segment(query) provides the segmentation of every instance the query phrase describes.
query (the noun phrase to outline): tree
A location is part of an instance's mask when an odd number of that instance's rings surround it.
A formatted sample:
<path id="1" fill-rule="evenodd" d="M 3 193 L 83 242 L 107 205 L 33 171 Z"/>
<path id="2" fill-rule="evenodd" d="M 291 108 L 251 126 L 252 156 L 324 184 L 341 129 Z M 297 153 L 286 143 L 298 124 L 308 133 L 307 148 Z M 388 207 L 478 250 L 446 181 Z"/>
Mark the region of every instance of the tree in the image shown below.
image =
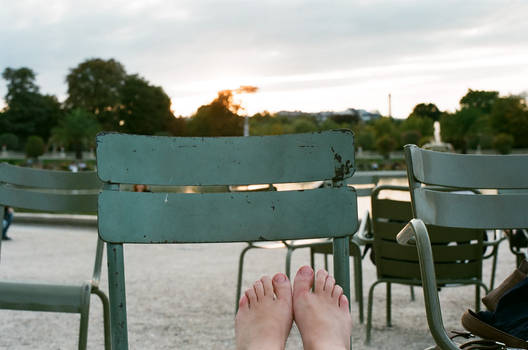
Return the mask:
<path id="1" fill-rule="evenodd" d="M 82 151 L 88 146 L 93 146 L 95 136 L 100 129 L 100 127 L 95 118 L 91 113 L 81 109 L 73 109 L 66 117 L 59 121 L 59 125 L 53 129 L 53 141 L 61 144 L 66 147 L 70 147 L 75 151 L 76 159 L 82 159 Z"/>
<path id="2" fill-rule="evenodd" d="M 420 141 L 422 140 L 422 136 L 420 132 L 416 130 L 410 130 L 402 133 L 402 144 L 406 145 L 407 144 L 411 144 L 420 145 Z"/>
<path id="3" fill-rule="evenodd" d="M 191 118 L 187 124 L 186 129 L 189 136 L 241 136 L 243 133 L 243 118 L 237 115 L 240 105 L 234 104 L 231 90 L 219 91 L 217 98 L 209 104 L 199 107 L 196 113 Z"/>
<path id="4" fill-rule="evenodd" d="M 514 138 L 509 134 L 503 133 L 499 133 L 501 134 L 496 135 L 493 140 L 493 148 L 499 152 L 501 154 L 509 154 L 511 151 L 512 147 L 514 143 Z"/>
<path id="5" fill-rule="evenodd" d="M 25 148 L 25 152 L 27 157 L 36 159 L 41 155 L 44 153 L 44 149 L 45 147 L 43 139 L 39 136 L 33 135 L 28 137 Z"/>
<path id="6" fill-rule="evenodd" d="M 388 159 L 390 155 L 390 152 L 394 150 L 397 146 L 397 143 L 395 139 L 389 135 L 383 135 L 383 136 L 379 138 L 376 142 L 376 147 L 379 153 L 386 159 Z"/>
<path id="7" fill-rule="evenodd" d="M 158 132 L 168 132 L 171 123 L 175 118 L 170 109 L 171 105 L 170 99 L 161 87 L 151 85 L 144 79 L 137 75 L 128 75 L 120 92 L 121 98 L 121 104 L 119 108 L 117 124 L 112 125 L 112 130 L 117 130 L 128 133 L 153 135 Z"/>
<path id="8" fill-rule="evenodd" d="M 478 124 L 477 122 L 481 114 L 479 110 L 474 108 L 464 108 L 453 114 L 447 114 L 442 117 L 440 121 L 441 129 L 441 137 L 444 141 L 452 144 L 456 149 L 460 149 L 462 153 L 467 153 L 469 144 L 469 140 L 479 134 Z"/>
<path id="9" fill-rule="evenodd" d="M 18 148 L 19 142 L 18 137 L 15 135 L 11 133 L 4 133 L 0 135 L 0 146 L 6 146 L 7 149 L 9 149 L 13 150 Z"/>
<path id="10" fill-rule="evenodd" d="M 496 91 L 491 91 L 475 90 L 469 89 L 465 96 L 461 97 L 460 104 L 463 109 L 473 108 L 478 110 L 484 114 L 489 114 L 495 102 L 499 97 L 499 93 Z"/>
<path id="11" fill-rule="evenodd" d="M 434 121 L 439 121 L 441 116 L 442 116 L 442 113 L 435 104 L 431 103 L 420 103 L 415 106 L 413 110 L 409 116 L 409 118 L 412 117 L 428 118 Z"/>
<path id="12" fill-rule="evenodd" d="M 528 109 L 526 105 L 526 101 L 522 98 L 518 96 L 508 96 L 497 99 L 494 104 L 490 116 L 490 124 L 495 134 L 504 133 L 512 135 L 514 139 L 514 147 L 520 148 L 524 148 L 528 147 L 528 119 Z"/>
<path id="13" fill-rule="evenodd" d="M 13 69 L 8 67 L 3 71 L 2 76 L 4 79 L 8 81 L 7 88 L 7 93 L 5 97 L 6 102 L 9 104 L 15 96 L 19 94 L 32 93 L 38 93 L 39 89 L 35 82 L 36 75 L 30 68 L 24 67 L 17 69 Z"/>
<path id="14" fill-rule="evenodd" d="M 65 105 L 68 109 L 81 108 L 97 116 L 98 120 L 103 126 L 105 130 L 114 130 L 110 127 L 115 126 L 116 118 L 116 112 L 121 103 L 121 89 L 125 83 L 126 73 L 124 66 L 114 59 L 105 60 L 97 58 L 86 60 L 70 71 L 66 78 L 68 86 L 68 97 L 66 100 Z"/>
<path id="15" fill-rule="evenodd" d="M 411 114 L 401 125 L 402 132 L 408 132 L 415 131 L 419 133 L 421 137 L 432 137 L 434 132 L 434 120 L 428 117 L 423 117 L 416 115 Z"/>
<path id="16" fill-rule="evenodd" d="M 7 103 L 7 107 L 2 117 L 2 123 L 5 127 L 4 131 L 12 133 L 24 140 L 31 135 L 36 135 L 47 141 L 49 137 L 52 129 L 56 124 L 62 113 L 60 104 L 55 96 L 40 94 L 38 86 L 34 83 L 35 77 L 35 73 L 29 68 L 24 67 L 18 69 L 6 68 L 2 74 L 3 78 L 7 80 L 7 93 L 5 97 Z"/>

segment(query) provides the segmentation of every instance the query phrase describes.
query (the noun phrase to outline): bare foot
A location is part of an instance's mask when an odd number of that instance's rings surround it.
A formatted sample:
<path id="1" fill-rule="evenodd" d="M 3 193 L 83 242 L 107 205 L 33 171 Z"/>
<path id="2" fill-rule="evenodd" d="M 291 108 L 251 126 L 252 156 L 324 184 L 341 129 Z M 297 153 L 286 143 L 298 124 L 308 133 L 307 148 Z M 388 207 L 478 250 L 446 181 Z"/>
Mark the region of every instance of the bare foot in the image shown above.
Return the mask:
<path id="1" fill-rule="evenodd" d="M 313 270 L 308 266 L 304 266 L 299 269 L 294 280 L 293 299 L 294 318 L 302 337 L 303 345 L 305 350 L 320 350 L 349 349 L 352 323 L 350 314 L 348 301 L 341 287 L 335 284 L 335 279 L 323 270 L 319 270 L 316 275 L 314 291 L 310 291 L 313 284 Z"/>
<path id="2" fill-rule="evenodd" d="M 291 285 L 285 274 L 277 273 L 272 280 L 268 276 L 264 276 L 259 280 L 254 283 L 253 287 L 249 288 L 241 298 L 239 302 L 239 309 L 236 316 L 235 323 L 236 350 L 254 350 L 258 349 L 269 350 L 281 350 L 285 348 L 286 341 L 291 329 L 293 320 L 292 303 L 292 294 Z"/>

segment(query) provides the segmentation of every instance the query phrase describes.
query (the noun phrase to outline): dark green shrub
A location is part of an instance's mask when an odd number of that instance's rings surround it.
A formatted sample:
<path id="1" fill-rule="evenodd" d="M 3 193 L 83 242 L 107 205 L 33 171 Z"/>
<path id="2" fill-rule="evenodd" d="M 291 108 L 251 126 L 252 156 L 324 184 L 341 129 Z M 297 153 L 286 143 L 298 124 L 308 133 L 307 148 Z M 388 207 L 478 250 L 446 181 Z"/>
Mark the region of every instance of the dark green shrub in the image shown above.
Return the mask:
<path id="1" fill-rule="evenodd" d="M 44 153 L 44 149 L 45 147 L 43 139 L 39 136 L 37 136 L 33 135 L 33 136 L 28 137 L 25 148 L 26 156 L 29 158 L 37 158 Z"/>

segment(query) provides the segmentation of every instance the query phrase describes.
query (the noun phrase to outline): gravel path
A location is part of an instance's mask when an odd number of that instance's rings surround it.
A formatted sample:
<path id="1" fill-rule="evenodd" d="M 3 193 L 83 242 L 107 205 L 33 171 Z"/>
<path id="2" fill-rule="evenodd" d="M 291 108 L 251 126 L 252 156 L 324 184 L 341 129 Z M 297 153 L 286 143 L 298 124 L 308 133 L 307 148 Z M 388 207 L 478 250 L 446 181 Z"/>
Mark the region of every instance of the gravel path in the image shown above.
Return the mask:
<path id="1" fill-rule="evenodd" d="M 217 244 L 213 245 L 169 245 L 141 246 L 129 245 L 125 247 L 129 339 L 130 349 L 234 349 L 233 317 L 238 256 L 245 244 Z M 19 224 L 9 230 L 14 240 L 2 243 L 2 260 L 0 266 L 0 279 L 34 280 L 60 282 L 72 282 L 91 278 L 96 240 L 96 228 L 82 228 Z M 428 333 L 421 290 L 417 290 L 416 301 L 410 302 L 409 287 L 395 285 L 393 289 L 393 327 L 385 328 L 385 289 L 382 285 L 375 292 L 373 343 L 369 346 L 364 345 L 365 325 L 358 324 L 357 307 L 353 303 L 353 349 L 422 349 L 432 344 L 432 339 Z M 0 310 L 0 349 L 77 349 L 78 315 Z M 285 250 L 252 250 L 247 254 L 244 285 L 247 286 L 262 275 L 283 271 Z M 443 288 L 440 296 L 447 328 L 460 328 L 460 318 L 465 308 L 474 308 L 474 287 Z M 93 295 L 91 302 L 88 349 L 103 349 L 103 328 L 101 302 Z M 497 281 L 501 281 L 514 269 L 515 259 L 508 251 L 507 244 L 503 244 L 499 256 Z M 367 258 L 364 263 L 364 290 L 366 307 L 368 288 L 374 280 L 375 268 Z M 308 250 L 294 252 L 292 264 L 292 271 L 309 262 Z M 303 349 L 298 332 L 294 328 L 287 344 L 287 349 Z M 107 290 L 106 265 L 103 270 L 102 290 Z M 489 281 L 490 263 L 485 264 L 485 281 Z M 322 267 L 322 258 L 316 261 Z"/>

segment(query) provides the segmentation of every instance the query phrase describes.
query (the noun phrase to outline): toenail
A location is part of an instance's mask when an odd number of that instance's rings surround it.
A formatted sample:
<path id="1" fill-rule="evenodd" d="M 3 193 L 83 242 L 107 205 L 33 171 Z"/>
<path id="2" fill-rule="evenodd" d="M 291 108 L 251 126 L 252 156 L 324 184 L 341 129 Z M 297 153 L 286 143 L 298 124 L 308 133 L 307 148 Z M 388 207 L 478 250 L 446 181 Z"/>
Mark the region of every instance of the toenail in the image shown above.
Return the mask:
<path id="1" fill-rule="evenodd" d="M 313 273 L 311 268 L 307 266 L 303 266 L 300 271 L 302 275 L 309 276 L 313 275 L 311 274 Z"/>
<path id="2" fill-rule="evenodd" d="M 281 274 L 276 274 L 278 275 L 274 276 L 274 281 L 279 283 L 287 281 L 286 280 L 286 279 L 285 275 Z"/>

